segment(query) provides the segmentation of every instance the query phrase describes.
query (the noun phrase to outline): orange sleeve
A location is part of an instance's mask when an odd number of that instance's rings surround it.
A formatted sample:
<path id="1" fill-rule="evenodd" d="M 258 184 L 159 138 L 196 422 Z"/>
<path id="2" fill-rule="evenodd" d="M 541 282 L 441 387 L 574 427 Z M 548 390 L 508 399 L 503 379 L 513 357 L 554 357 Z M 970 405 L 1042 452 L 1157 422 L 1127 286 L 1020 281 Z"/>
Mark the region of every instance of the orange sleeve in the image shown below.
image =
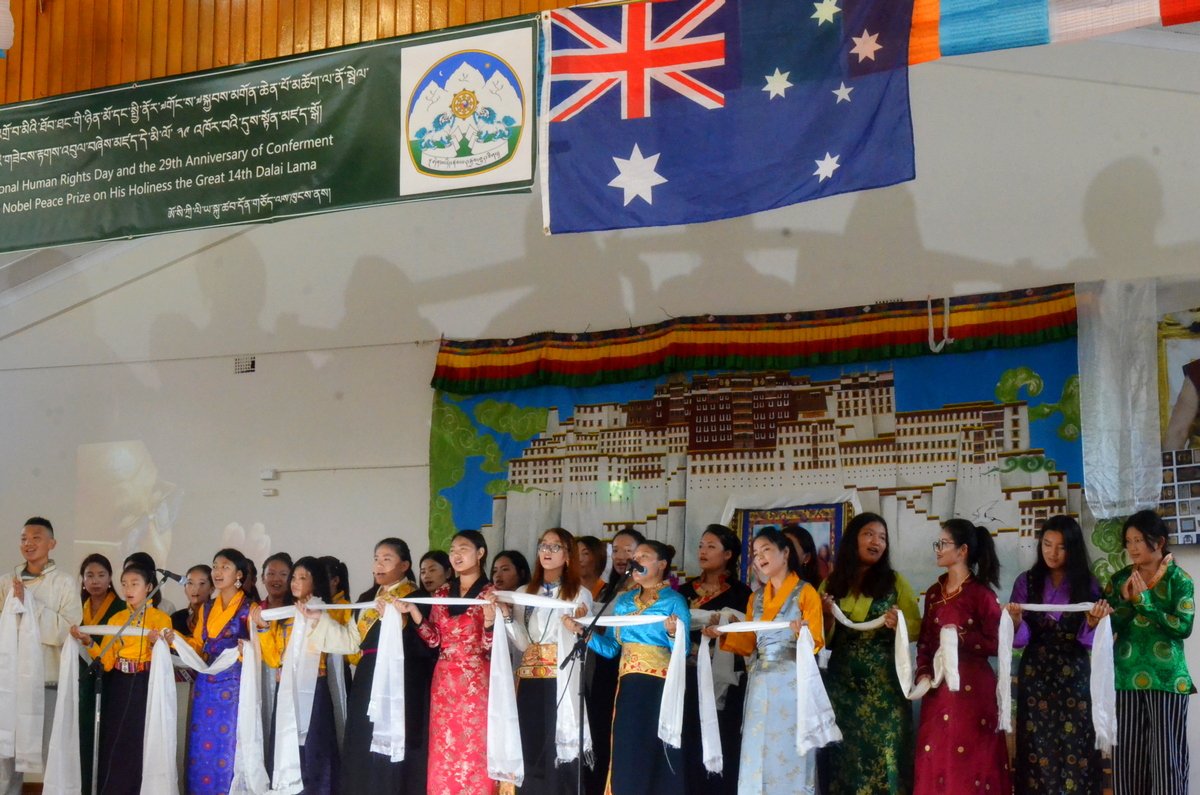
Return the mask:
<path id="1" fill-rule="evenodd" d="M 204 604 L 201 608 L 191 636 L 184 636 L 188 644 L 203 658 L 203 637 L 204 625 L 207 620 L 208 606 Z"/>
<path id="2" fill-rule="evenodd" d="M 756 633 L 749 632 L 723 634 L 720 639 L 720 649 L 731 652 L 740 656 L 750 656 L 754 651 L 757 644 Z M 753 620 L 753 607 L 755 596 L 753 593 L 749 598 L 746 610 L 747 621 Z"/>
<path id="3" fill-rule="evenodd" d="M 799 600 L 802 614 L 804 619 L 808 624 L 814 639 L 814 650 L 819 652 L 825 646 L 824 629 L 824 621 L 822 603 L 819 593 L 811 585 L 806 583 L 803 588 Z"/>

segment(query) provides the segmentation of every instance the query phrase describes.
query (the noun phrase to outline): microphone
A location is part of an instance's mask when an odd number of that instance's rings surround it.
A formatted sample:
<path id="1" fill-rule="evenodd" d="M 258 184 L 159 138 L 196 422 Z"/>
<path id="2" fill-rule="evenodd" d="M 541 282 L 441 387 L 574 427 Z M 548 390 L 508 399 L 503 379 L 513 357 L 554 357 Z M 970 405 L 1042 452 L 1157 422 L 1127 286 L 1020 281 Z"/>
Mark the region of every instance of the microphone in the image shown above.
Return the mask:
<path id="1" fill-rule="evenodd" d="M 634 560 L 630 560 L 629 565 L 629 572 L 645 576 L 648 572 L 648 568 Z"/>
<path id="2" fill-rule="evenodd" d="M 182 584 L 185 580 L 184 576 L 165 569 L 155 569 L 165 580 L 172 580 L 178 583 Z"/>

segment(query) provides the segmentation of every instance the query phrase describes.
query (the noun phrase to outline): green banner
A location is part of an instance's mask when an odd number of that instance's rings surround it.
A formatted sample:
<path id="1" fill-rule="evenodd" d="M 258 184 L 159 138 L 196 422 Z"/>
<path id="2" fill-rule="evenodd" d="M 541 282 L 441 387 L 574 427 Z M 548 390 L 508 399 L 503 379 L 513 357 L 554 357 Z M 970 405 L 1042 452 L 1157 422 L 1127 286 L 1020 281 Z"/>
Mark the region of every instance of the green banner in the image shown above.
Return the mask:
<path id="1" fill-rule="evenodd" d="M 528 17 L 443 32 L 366 43 L 317 53 L 0 107 L 0 252 L 232 224 L 254 223 L 384 203 L 472 193 L 529 192 L 532 184 L 535 144 L 534 101 L 537 19 Z"/>

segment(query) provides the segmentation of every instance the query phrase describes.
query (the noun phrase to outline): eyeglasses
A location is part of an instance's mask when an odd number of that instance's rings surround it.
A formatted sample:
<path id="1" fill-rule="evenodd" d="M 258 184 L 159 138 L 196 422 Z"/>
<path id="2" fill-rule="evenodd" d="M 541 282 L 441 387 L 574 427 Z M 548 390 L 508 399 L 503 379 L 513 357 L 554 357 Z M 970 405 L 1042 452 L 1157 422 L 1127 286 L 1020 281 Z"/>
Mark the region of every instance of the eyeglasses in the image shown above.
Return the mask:
<path id="1" fill-rule="evenodd" d="M 940 539 L 932 543 L 932 547 L 935 552 L 941 552 L 944 547 L 948 545 L 954 547 L 958 546 L 953 541 L 945 539 Z"/>
<path id="2" fill-rule="evenodd" d="M 556 554 L 564 551 L 564 547 L 562 545 L 554 543 L 548 543 L 542 542 L 538 544 L 537 548 L 539 552 L 547 552 L 551 554 Z"/>

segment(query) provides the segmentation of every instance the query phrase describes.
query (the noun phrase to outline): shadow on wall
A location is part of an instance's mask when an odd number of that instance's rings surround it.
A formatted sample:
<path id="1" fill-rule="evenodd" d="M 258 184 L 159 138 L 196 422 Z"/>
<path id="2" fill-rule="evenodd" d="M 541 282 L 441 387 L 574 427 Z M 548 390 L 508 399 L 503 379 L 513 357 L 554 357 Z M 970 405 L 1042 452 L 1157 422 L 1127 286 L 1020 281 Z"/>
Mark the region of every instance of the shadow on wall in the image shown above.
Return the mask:
<path id="1" fill-rule="evenodd" d="M 1154 236 L 1164 213 L 1162 183 L 1149 160 L 1128 157 L 1110 164 L 1093 179 L 1084 196 L 1082 224 L 1092 253 L 1053 270 L 1024 259 L 1003 264 L 930 249 L 922 237 L 914 194 L 906 184 L 867 192 L 845 199 L 853 202 L 842 232 L 798 231 L 788 224 L 806 210 L 798 208 L 692 226 L 547 237 L 542 232 L 540 202 L 526 201 L 521 238 L 525 250 L 504 262 L 439 277 L 439 257 L 454 256 L 461 241 L 419 243 L 388 256 L 365 256 L 354 263 L 346 285 L 343 316 L 336 329 L 304 326 L 294 312 L 264 320 L 268 276 L 262 254 L 246 236 L 239 236 L 191 260 L 210 317 L 200 325 L 180 314 L 160 315 L 153 324 L 151 346 L 153 358 L 167 357 L 176 340 L 191 339 L 188 348 L 216 356 L 277 349 L 314 349 L 449 337 L 516 337 L 542 330 L 581 331 L 658 322 L 668 317 L 703 313 L 734 314 L 829 308 L 890 299 L 981 292 L 1078 280 L 1129 276 L 1131 262 L 1145 275 L 1189 272 L 1200 262 L 1200 241 L 1161 247 Z"/>
<path id="2" fill-rule="evenodd" d="M 914 193 L 905 184 L 857 194 L 842 234 L 765 226 L 794 216 L 795 208 L 687 227 L 547 237 L 542 233 L 539 203 L 530 202 L 524 222 L 525 255 L 465 274 L 421 282 L 418 299 L 422 312 L 449 336 L 506 338 L 543 330 L 580 331 L 658 322 L 668 317 L 702 313 L 731 314 L 827 308 L 892 299 L 983 292 L 1072 281 L 1130 277 L 1130 263 L 1147 276 L 1186 273 L 1200 265 L 1200 241 L 1161 247 L 1154 238 L 1163 214 L 1163 187 L 1155 168 L 1144 158 L 1125 158 L 1102 169 L 1086 190 L 1082 220 L 1091 253 L 1054 270 L 1023 259 L 1008 263 L 987 261 L 929 249 L 921 236 Z M 430 305 L 477 308 L 468 323 L 451 313 L 429 312 Z"/>

